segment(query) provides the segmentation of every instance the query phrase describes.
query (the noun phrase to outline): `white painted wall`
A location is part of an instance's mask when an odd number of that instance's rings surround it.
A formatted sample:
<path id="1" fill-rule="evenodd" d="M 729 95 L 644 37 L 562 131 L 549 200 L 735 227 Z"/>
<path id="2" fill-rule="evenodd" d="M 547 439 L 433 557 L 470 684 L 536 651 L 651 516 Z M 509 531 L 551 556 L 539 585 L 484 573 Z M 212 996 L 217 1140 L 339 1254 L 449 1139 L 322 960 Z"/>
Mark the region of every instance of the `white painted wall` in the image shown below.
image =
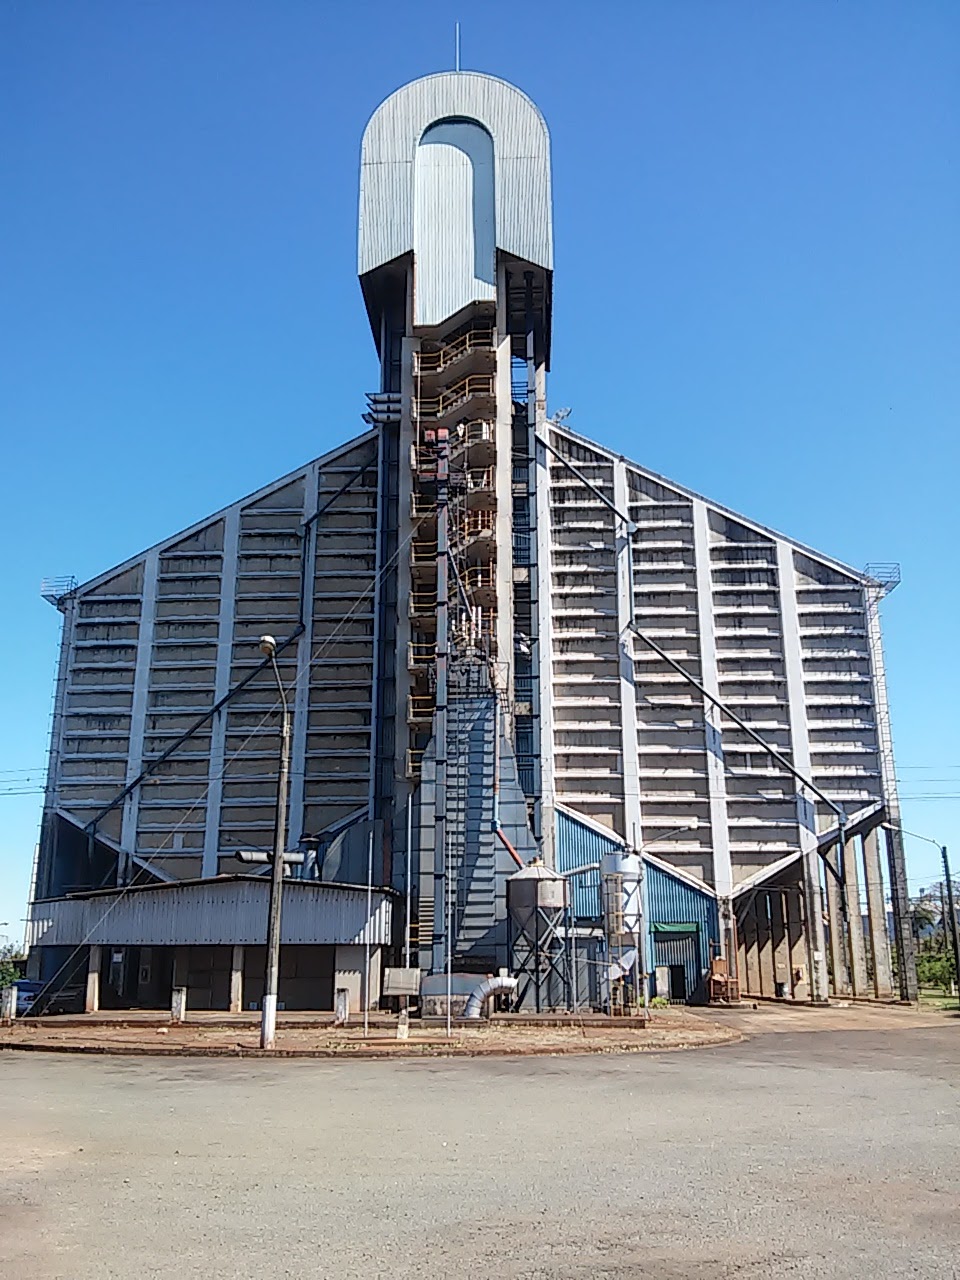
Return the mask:
<path id="1" fill-rule="evenodd" d="M 483 127 L 467 120 L 437 123 L 426 130 L 417 148 L 414 170 L 414 322 L 420 326 L 436 326 L 472 302 L 496 299 L 495 249 L 496 227 L 493 138 Z"/>

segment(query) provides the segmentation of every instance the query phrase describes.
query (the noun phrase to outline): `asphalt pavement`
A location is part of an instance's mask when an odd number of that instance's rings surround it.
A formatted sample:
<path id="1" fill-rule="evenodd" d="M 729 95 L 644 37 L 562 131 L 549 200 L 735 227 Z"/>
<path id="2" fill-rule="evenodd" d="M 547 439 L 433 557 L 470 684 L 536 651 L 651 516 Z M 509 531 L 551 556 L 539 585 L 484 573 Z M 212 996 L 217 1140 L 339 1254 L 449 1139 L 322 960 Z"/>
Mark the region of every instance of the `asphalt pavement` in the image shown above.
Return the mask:
<path id="1" fill-rule="evenodd" d="M 774 1277 L 960 1277 L 960 1021 L 896 1030 L 790 1030 L 757 1036 L 739 1044 L 691 1052 L 534 1059 L 355 1062 L 116 1059 L 0 1053 L 0 1276 L 5 1280 L 143 1280 L 148 1277 L 275 1280 L 280 1277 L 553 1280 L 663 1280 Z"/>

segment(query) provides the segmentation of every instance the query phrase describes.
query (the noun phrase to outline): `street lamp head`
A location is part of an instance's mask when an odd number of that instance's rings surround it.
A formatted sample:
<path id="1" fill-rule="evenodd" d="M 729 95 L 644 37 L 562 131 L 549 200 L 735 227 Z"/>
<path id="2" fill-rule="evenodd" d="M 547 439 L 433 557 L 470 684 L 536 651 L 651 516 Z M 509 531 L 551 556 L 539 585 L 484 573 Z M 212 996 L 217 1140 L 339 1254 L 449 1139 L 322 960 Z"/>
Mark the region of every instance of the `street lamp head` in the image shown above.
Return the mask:
<path id="1" fill-rule="evenodd" d="M 883 829 L 894 833 L 898 831 L 905 835 L 922 840 L 933 845 L 939 849 L 943 850 L 943 846 L 940 841 L 919 833 L 913 832 L 901 827 L 897 824 L 889 822 L 884 822 L 880 824 Z"/>
<path id="2" fill-rule="evenodd" d="M 259 647 L 261 651 L 266 657 L 271 658 L 275 655 L 277 647 L 277 643 L 274 637 L 270 635 L 262 635 L 259 641 Z"/>

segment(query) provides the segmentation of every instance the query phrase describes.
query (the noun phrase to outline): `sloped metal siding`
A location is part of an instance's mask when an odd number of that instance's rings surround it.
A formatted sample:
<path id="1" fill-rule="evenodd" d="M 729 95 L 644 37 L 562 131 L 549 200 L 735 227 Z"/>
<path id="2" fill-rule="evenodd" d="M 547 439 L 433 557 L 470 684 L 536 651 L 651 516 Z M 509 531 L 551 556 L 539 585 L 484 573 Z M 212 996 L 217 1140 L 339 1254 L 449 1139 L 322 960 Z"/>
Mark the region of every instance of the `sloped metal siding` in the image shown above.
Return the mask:
<path id="1" fill-rule="evenodd" d="M 545 122 L 536 107 L 519 89 L 494 77 L 472 72 L 448 72 L 422 78 L 402 87 L 379 106 L 366 127 L 362 146 L 359 224 L 358 272 L 361 276 L 412 250 L 414 227 L 414 169 L 416 148 L 427 126 L 453 117 L 472 120 L 482 125 L 494 138 L 497 248 L 552 270 L 552 233 L 549 137 Z"/>
<path id="2" fill-rule="evenodd" d="M 655 961 L 653 937 L 649 932 L 649 926 L 655 923 L 670 924 L 689 923 L 698 925 L 699 962 L 704 972 L 710 967 L 710 942 L 719 942 L 719 925 L 716 899 L 657 867 L 645 861 L 644 878 L 644 911 L 648 927 L 649 969 L 653 969 Z"/>
<path id="3" fill-rule="evenodd" d="M 586 825 L 558 810 L 556 814 L 556 833 L 555 842 L 557 870 L 561 872 L 569 871 L 579 866 L 599 861 L 604 854 L 622 852 L 623 845 L 611 838 L 606 838 Z M 576 919 L 599 919 L 601 915 L 600 888 L 600 876 L 597 870 L 571 879 L 572 891 L 571 898 Z"/>
<path id="4" fill-rule="evenodd" d="M 264 944 L 269 883 L 266 879 L 133 891 L 126 895 L 40 901 L 33 906 L 28 927 L 28 946 L 78 945 L 82 943 L 114 945 L 259 945 Z M 371 918 L 367 920 L 365 889 L 333 889 L 289 882 L 284 887 L 281 940 L 286 944 L 358 944 L 385 945 L 390 941 L 392 902 L 385 894 L 373 891 Z"/>

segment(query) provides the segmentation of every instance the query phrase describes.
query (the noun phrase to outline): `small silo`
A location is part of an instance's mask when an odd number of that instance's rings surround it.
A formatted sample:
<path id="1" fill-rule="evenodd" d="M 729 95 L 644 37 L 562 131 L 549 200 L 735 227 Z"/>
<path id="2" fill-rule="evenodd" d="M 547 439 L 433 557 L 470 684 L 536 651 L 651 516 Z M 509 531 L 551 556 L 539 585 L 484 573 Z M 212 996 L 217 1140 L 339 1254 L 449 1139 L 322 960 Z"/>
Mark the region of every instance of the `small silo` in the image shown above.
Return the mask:
<path id="1" fill-rule="evenodd" d="M 632 972 L 633 1001 L 641 1001 L 644 988 L 645 953 L 642 918 L 642 862 L 639 854 L 624 849 L 602 855 L 600 863 L 604 930 L 610 962 L 608 973 L 611 984 L 610 999 L 611 1008 L 625 1004 L 627 993 L 623 983 L 614 979 L 624 979 Z"/>
<path id="2" fill-rule="evenodd" d="M 600 868 L 603 893 L 604 928 L 609 943 L 616 945 L 627 940 L 634 944 L 638 940 L 641 928 L 641 860 L 638 854 L 626 849 L 604 854 L 601 859 Z"/>
<path id="3" fill-rule="evenodd" d="M 513 970 L 519 981 L 517 1005 L 532 1007 L 538 1012 L 546 1009 L 571 1007 L 570 970 L 567 948 L 567 881 L 563 876 L 544 865 L 541 859 L 535 859 L 507 879 L 507 903 L 510 927 Z"/>

